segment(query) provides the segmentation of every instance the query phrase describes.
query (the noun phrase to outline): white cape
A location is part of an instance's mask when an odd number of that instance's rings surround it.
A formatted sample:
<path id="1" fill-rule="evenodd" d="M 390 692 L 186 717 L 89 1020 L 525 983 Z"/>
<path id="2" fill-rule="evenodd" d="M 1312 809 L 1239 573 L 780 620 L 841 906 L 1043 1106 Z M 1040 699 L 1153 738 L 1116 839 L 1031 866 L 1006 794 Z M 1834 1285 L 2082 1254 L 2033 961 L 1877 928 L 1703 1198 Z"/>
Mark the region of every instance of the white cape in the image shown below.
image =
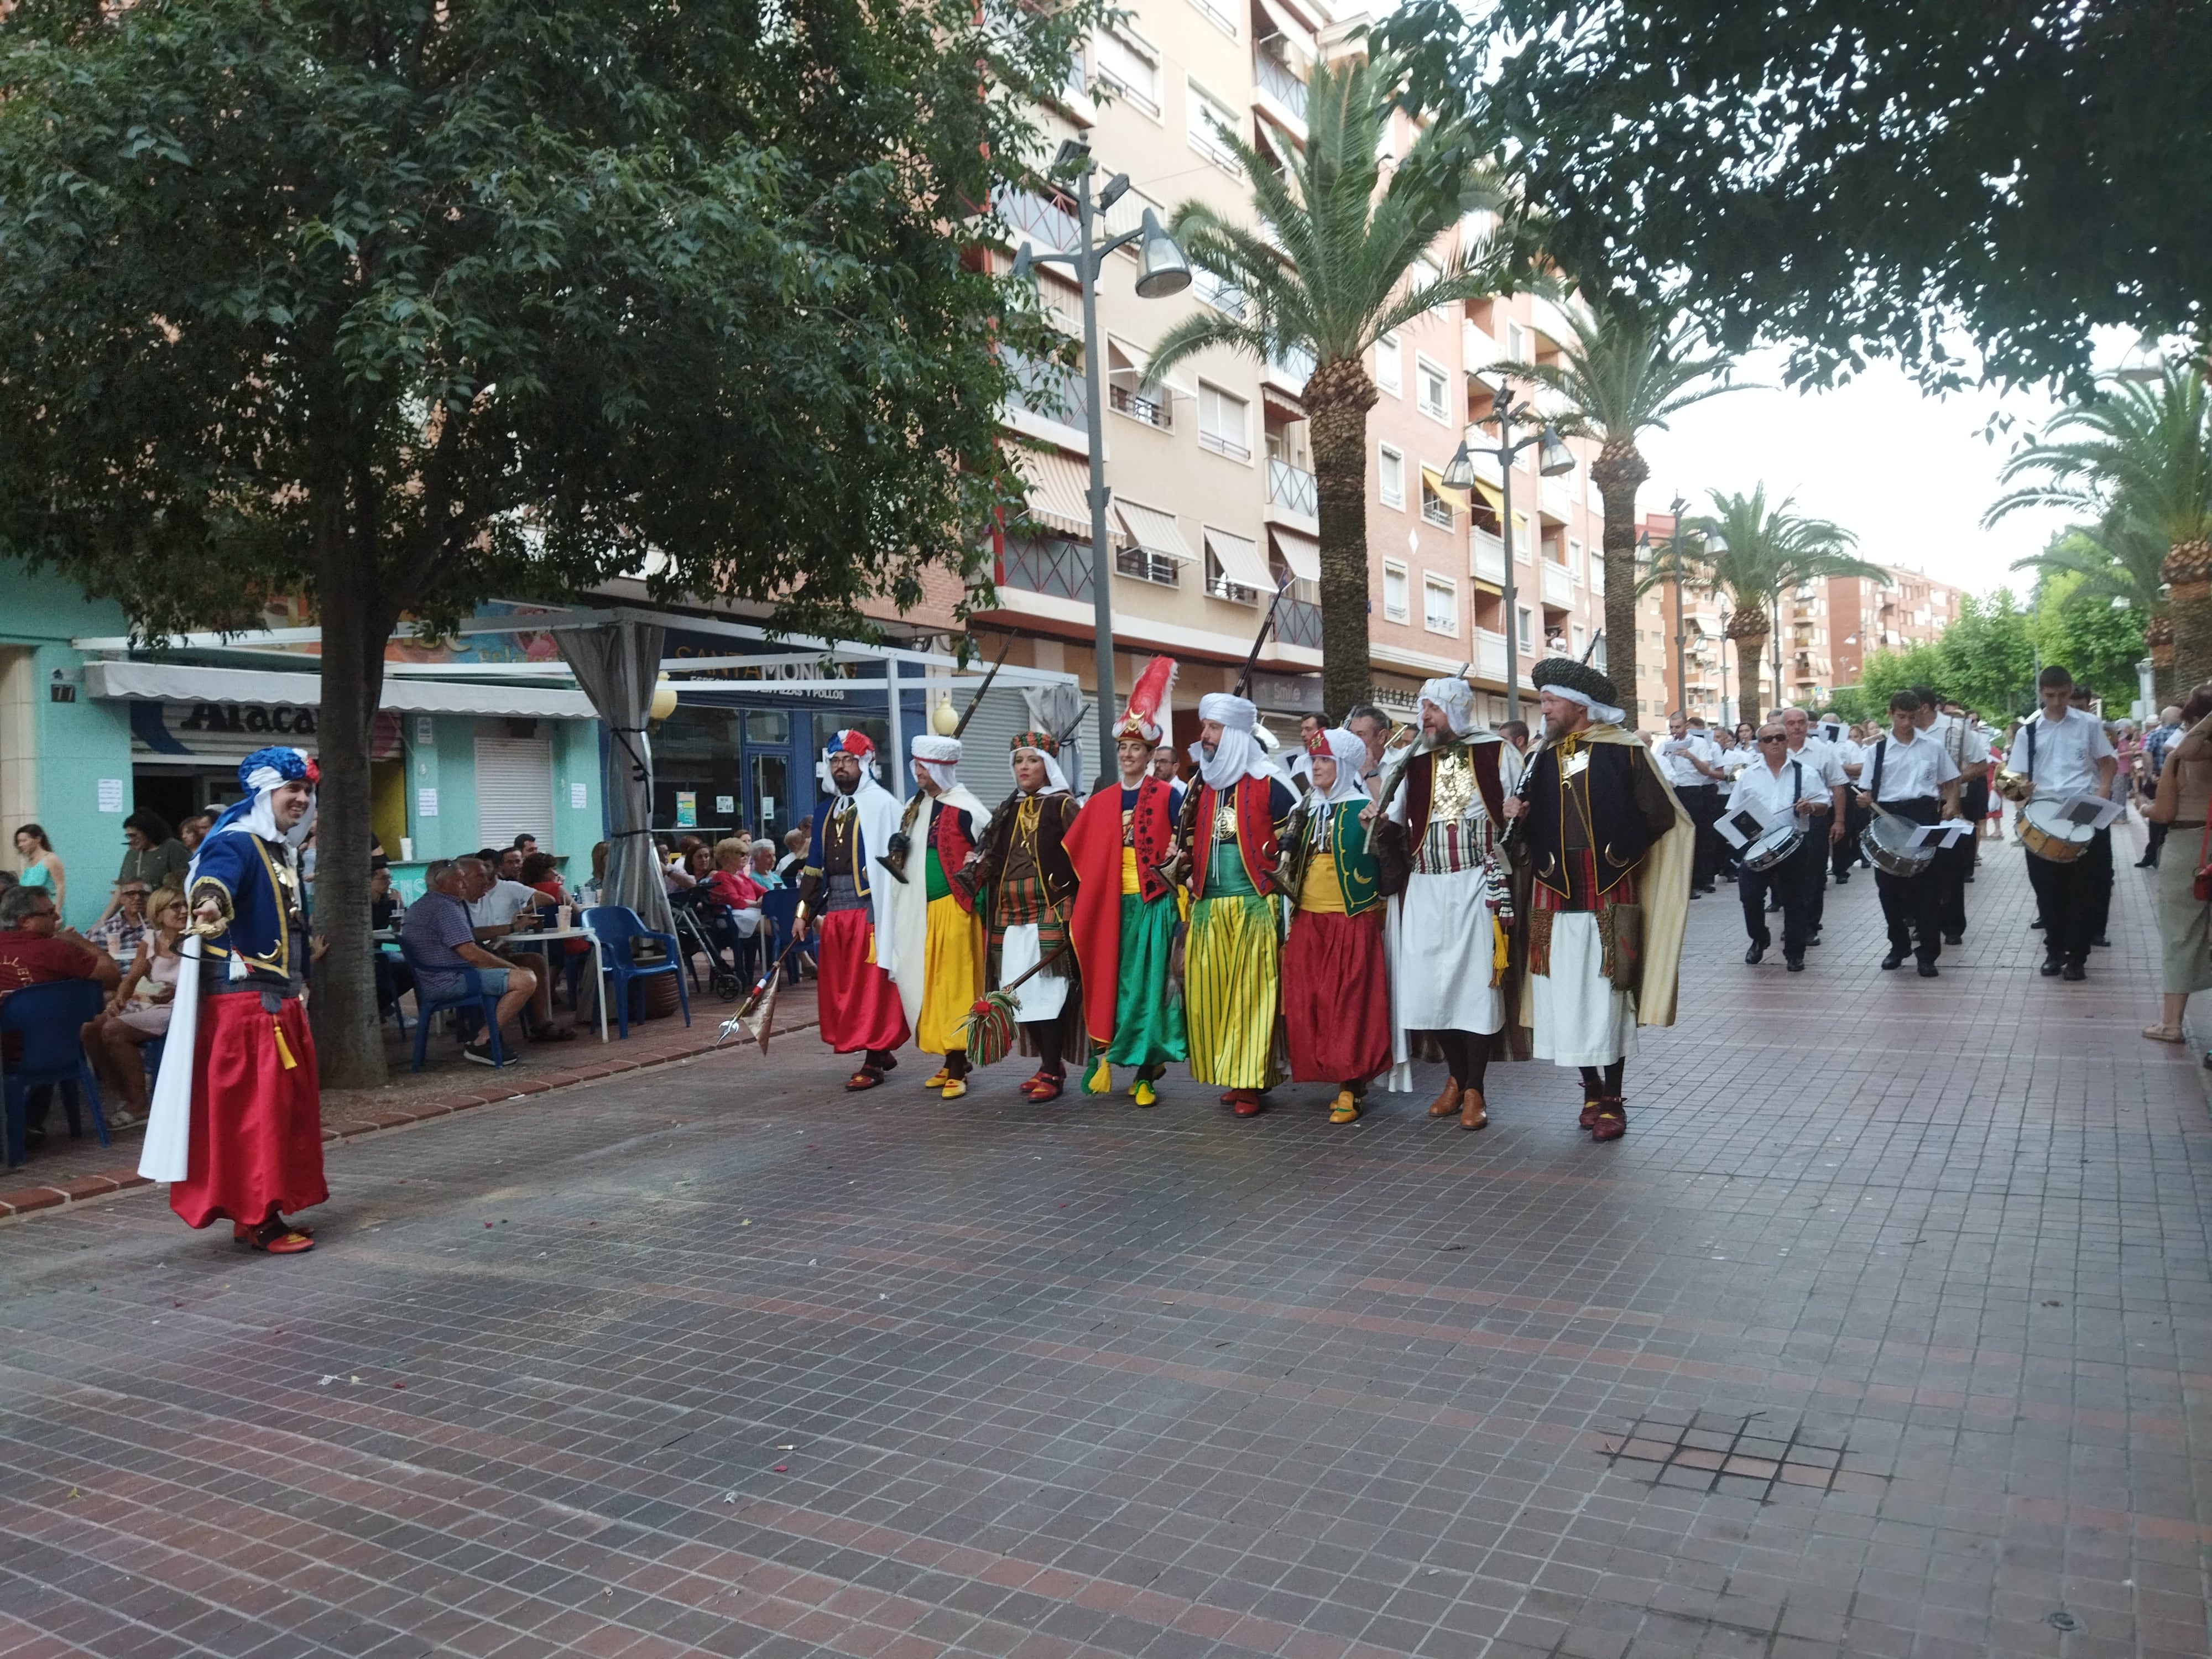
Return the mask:
<path id="1" fill-rule="evenodd" d="M 137 1171 L 141 1177 L 155 1182 L 173 1182 L 187 1180 L 193 1062 L 200 1001 L 201 936 L 187 930 L 179 942 L 179 965 L 160 1068 L 153 1093 Z"/>
<path id="2" fill-rule="evenodd" d="M 895 918 L 896 957 L 887 959 L 879 945 L 879 960 L 892 960 L 894 975 L 909 1029 L 916 1029 L 926 987 L 927 933 L 927 849 L 935 812 L 941 805 L 969 812 L 979 842 L 991 814 L 965 787 L 948 791 L 932 800 L 924 791 L 909 836 L 910 849 L 905 867 L 908 878 L 904 885 L 885 874 L 881 880 L 893 890 L 890 902 Z"/>

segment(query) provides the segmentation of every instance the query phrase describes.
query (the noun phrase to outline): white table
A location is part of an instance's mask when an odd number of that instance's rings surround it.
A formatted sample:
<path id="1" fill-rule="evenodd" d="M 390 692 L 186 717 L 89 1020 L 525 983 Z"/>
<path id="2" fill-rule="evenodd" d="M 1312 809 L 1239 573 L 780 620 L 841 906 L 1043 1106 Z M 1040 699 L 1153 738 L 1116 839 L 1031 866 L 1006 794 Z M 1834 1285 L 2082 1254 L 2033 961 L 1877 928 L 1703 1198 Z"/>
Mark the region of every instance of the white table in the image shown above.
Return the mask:
<path id="1" fill-rule="evenodd" d="M 604 961 L 601 943 L 590 929 L 580 925 L 572 927 L 509 932 L 501 941 L 510 947 L 533 948 L 538 945 L 579 939 L 588 941 L 592 945 L 592 974 L 599 1040 L 605 1044 L 609 1040 L 604 982 Z M 372 940 L 380 945 L 398 944 L 398 934 L 392 929 L 373 931 Z M 544 952 L 550 1000 L 553 953 L 549 950 Z"/>

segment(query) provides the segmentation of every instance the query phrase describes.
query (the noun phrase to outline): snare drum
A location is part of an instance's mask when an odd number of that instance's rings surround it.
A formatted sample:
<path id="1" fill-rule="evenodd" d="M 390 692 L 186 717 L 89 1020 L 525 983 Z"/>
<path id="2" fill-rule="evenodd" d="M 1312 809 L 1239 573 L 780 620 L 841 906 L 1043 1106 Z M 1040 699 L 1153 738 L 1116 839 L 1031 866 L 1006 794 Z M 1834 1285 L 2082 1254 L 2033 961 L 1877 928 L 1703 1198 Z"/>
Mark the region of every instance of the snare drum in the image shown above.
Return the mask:
<path id="1" fill-rule="evenodd" d="M 1765 872 L 1784 862 L 1796 852 L 1805 839 L 1804 830 L 1800 823 L 1787 822 L 1775 825 L 1742 849 L 1741 862 L 1746 868 L 1757 872 Z"/>
<path id="2" fill-rule="evenodd" d="M 1923 874 L 1933 863 L 1936 849 L 1933 845 L 1910 847 L 1906 844 L 1918 824 L 1879 810 L 1861 836 L 1861 848 L 1876 870 L 1896 878 L 1914 878 Z"/>
<path id="3" fill-rule="evenodd" d="M 2031 799 L 2019 811 L 2016 828 L 2022 845 L 2029 854 L 2053 863 L 2070 862 L 2079 858 L 2094 839 L 2095 832 L 2091 825 L 2069 822 L 2061 814 L 2061 801 L 2055 798 Z"/>

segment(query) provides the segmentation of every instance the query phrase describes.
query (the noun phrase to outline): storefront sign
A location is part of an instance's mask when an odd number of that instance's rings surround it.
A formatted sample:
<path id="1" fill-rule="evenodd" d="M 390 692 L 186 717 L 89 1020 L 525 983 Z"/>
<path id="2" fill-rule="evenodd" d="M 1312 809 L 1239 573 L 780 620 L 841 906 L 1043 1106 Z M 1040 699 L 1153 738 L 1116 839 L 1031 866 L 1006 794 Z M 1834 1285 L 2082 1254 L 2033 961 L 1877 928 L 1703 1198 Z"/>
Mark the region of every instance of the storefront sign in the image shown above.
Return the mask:
<path id="1" fill-rule="evenodd" d="M 288 744 L 314 752 L 319 728 L 319 710 L 309 705 L 133 701 L 129 703 L 134 753 L 145 757 L 234 762 L 259 748 Z M 402 752 L 403 729 L 400 716 L 380 711 L 371 723 L 370 757 L 376 760 L 397 759 Z"/>
<path id="2" fill-rule="evenodd" d="M 676 797 L 675 827 L 681 829 L 696 828 L 698 823 L 696 791 L 678 791 Z"/>

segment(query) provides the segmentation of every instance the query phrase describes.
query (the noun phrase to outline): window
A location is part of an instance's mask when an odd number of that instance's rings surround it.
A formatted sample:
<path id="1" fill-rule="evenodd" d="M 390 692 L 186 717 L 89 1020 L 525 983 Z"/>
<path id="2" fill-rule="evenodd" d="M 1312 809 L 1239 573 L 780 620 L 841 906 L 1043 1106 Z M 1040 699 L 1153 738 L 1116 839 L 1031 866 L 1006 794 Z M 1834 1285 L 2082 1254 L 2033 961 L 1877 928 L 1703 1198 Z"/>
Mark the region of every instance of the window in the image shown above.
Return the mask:
<path id="1" fill-rule="evenodd" d="M 1457 630 L 1456 592 L 1455 585 L 1449 579 L 1424 574 L 1425 627 L 1428 631 L 1456 635 Z"/>
<path id="2" fill-rule="evenodd" d="M 1149 381 L 1148 370 L 1139 351 L 1109 337 L 1107 343 L 1109 405 L 1115 411 L 1162 430 L 1173 429 L 1173 402 L 1166 389 Z"/>
<path id="3" fill-rule="evenodd" d="M 1593 594 L 1601 596 L 1604 593 L 1606 581 L 1604 562 L 1601 556 L 1593 557 L 1589 561 L 1589 583 Z"/>
<path id="4" fill-rule="evenodd" d="M 1382 501 L 1387 506 L 1401 508 L 1405 505 L 1403 456 L 1400 452 L 1386 445 L 1379 449 L 1379 483 Z"/>
<path id="5" fill-rule="evenodd" d="M 1571 538 L 1568 542 L 1568 560 L 1571 578 L 1575 584 L 1581 585 L 1584 578 L 1585 562 L 1583 554 L 1583 545 L 1580 541 Z"/>
<path id="6" fill-rule="evenodd" d="M 1241 462 L 1251 459 L 1249 435 L 1247 401 L 1201 380 L 1199 390 L 1200 447 Z"/>
<path id="7" fill-rule="evenodd" d="M 1515 516 L 1514 537 L 1514 555 L 1516 562 L 1524 564 L 1530 563 L 1530 550 L 1529 525 L 1517 513 Z"/>
<path id="8" fill-rule="evenodd" d="M 1507 358 L 1516 363 L 1529 362 L 1528 335 L 1527 329 L 1517 322 L 1508 320 L 1505 325 L 1505 344 Z"/>
<path id="9" fill-rule="evenodd" d="M 1161 112 L 1158 59 L 1157 52 L 1133 33 L 1118 28 L 1103 31 L 1096 38 L 1096 61 L 1099 79 L 1119 93 L 1122 100 L 1157 119 Z"/>
<path id="10" fill-rule="evenodd" d="M 1227 279 L 1193 260 L 1190 264 L 1192 278 L 1191 292 L 1195 297 L 1224 313 L 1241 319 L 1245 314 L 1247 301 L 1244 294 Z"/>
<path id="11" fill-rule="evenodd" d="M 1440 528 L 1448 530 L 1453 527 L 1453 508 L 1431 486 L 1425 472 L 1421 483 L 1420 513 L 1424 520 Z"/>
<path id="12" fill-rule="evenodd" d="M 1440 421 L 1449 421 L 1448 392 L 1448 378 L 1443 369 L 1425 359 L 1417 359 L 1417 380 L 1418 406 L 1423 413 Z"/>
<path id="13" fill-rule="evenodd" d="M 1194 149 L 1231 175 L 1242 177 L 1243 167 L 1224 134 L 1240 135 L 1241 126 L 1237 112 L 1203 89 L 1195 81 L 1186 81 L 1186 110 L 1188 142 Z"/>
<path id="14" fill-rule="evenodd" d="M 1395 333 L 1381 337 L 1375 348 L 1375 379 L 1379 390 L 1392 396 L 1401 395 L 1402 388 L 1402 358 L 1401 344 Z"/>
<path id="15" fill-rule="evenodd" d="M 1571 653 L 1577 659 L 1580 659 L 1583 651 L 1585 641 L 1585 629 L 1581 623 L 1575 623 L 1571 629 Z"/>
<path id="16" fill-rule="evenodd" d="M 1532 634 L 1532 618 L 1530 611 L 1523 606 L 1516 609 L 1517 629 L 1516 645 L 1519 654 L 1530 654 Z"/>
<path id="17" fill-rule="evenodd" d="M 1385 620 L 1403 623 L 1408 620 L 1409 580 L 1407 567 L 1386 561 L 1383 568 L 1383 609 Z"/>

